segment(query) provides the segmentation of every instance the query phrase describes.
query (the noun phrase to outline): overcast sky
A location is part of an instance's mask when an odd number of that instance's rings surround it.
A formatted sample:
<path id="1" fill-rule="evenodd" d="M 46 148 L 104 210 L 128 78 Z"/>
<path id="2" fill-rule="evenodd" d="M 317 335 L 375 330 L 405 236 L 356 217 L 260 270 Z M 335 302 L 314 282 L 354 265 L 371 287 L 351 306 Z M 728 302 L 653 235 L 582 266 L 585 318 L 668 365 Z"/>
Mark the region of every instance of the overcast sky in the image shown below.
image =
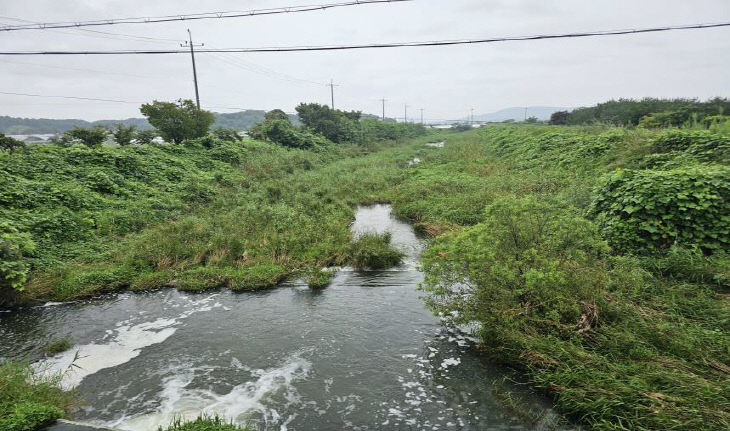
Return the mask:
<path id="1" fill-rule="evenodd" d="M 464 118 L 472 107 L 480 114 L 510 107 L 538 105 L 576 107 L 620 97 L 730 97 L 730 28 L 635 35 L 442 47 L 298 53 L 202 54 L 196 55 L 202 105 L 217 112 L 281 108 L 290 112 L 300 101 L 329 103 L 329 79 L 341 85 L 336 88 L 335 107 L 381 113 L 380 98 L 387 98 L 387 115 L 402 117 L 405 102 L 414 116 L 423 107 L 428 119 Z M 363 43 L 495 37 L 730 21 L 730 0 L 416 0 L 406 3 L 365 5 L 305 13 L 201 21 L 92 27 L 93 30 L 172 40 L 148 40 L 74 30 L 0 32 L 3 50 L 55 50 L 177 48 L 190 28 L 196 41 L 213 48 Z M 140 117 L 138 102 L 194 98 L 189 55 L 139 56 L 62 56 L 0 57 L 0 91 L 116 99 L 135 103 L 96 102 L 0 95 L 0 115 L 29 117 L 101 119 Z M 131 17 L 237 10 L 336 2 L 340 0 L 240 0 L 236 1 L 148 0 L 0 0 L 0 24 L 18 24 L 18 19 L 41 22 Z"/>

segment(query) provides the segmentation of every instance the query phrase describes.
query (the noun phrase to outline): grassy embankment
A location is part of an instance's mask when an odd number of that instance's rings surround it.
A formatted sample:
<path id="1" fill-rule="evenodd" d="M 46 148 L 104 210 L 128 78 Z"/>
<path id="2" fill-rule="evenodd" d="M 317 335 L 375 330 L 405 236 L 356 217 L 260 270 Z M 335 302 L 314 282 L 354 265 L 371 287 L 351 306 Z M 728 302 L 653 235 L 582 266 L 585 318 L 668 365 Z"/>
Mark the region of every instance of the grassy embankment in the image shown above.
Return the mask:
<path id="1" fill-rule="evenodd" d="M 144 289 L 170 285 L 193 291 L 224 286 L 241 290 L 273 284 L 289 273 L 318 274 L 318 268 L 353 260 L 348 227 L 354 204 L 390 200 L 397 214 L 414 222 L 416 227 L 436 237 L 423 260 L 431 307 L 442 313 L 458 312 L 457 322 L 480 322 L 486 354 L 525 371 L 532 383 L 554 395 L 558 410 L 597 429 L 726 429 L 729 423 L 730 373 L 728 284 L 730 268 L 727 257 L 728 139 L 710 132 L 665 133 L 614 128 L 562 128 L 535 126 L 495 127 L 449 136 L 445 149 L 424 148 L 425 139 L 367 154 L 350 146 L 322 153 L 283 149 L 263 144 L 167 147 L 123 150 L 148 153 L 133 159 L 140 179 L 134 190 L 148 190 L 150 201 L 135 194 L 123 204 L 91 210 L 91 235 L 108 234 L 79 241 L 70 239 L 54 253 L 36 247 L 37 270 L 27 286 L 26 298 L 66 299 L 121 288 Z M 121 150 L 108 150 L 98 170 L 118 169 Z M 123 220 L 138 220 L 126 210 L 132 202 L 142 206 L 137 213 L 145 222 L 133 229 L 121 228 Z M 219 152 L 240 156 L 234 163 L 209 159 Z M 146 186 L 145 177 L 171 175 L 158 186 Z M 86 175 L 67 167 L 62 170 L 71 177 Z M 37 232 L 54 231 L 40 223 Z M 408 167 L 413 156 L 423 163 Z M 178 187 L 188 181 L 196 187 Z"/>
<path id="2" fill-rule="evenodd" d="M 447 316 L 456 311 L 455 322 L 479 322 L 487 355 L 525 371 L 531 383 L 555 396 L 557 410 L 594 429 L 715 430 L 730 429 L 730 262 L 727 254 L 730 238 L 730 138 L 708 131 L 652 131 L 594 128 L 496 127 L 452 138 L 436 160 L 429 160 L 399 187 L 395 205 L 399 214 L 443 226 L 454 224 L 464 227 L 434 239 L 423 260 L 430 307 Z"/>

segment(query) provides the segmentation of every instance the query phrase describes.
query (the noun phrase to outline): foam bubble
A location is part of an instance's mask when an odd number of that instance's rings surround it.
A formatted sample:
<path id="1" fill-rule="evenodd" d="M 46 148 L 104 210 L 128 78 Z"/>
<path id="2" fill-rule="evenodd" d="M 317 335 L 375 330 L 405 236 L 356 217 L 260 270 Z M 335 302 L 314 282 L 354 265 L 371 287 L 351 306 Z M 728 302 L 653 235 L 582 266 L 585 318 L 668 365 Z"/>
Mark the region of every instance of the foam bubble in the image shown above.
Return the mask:
<path id="1" fill-rule="evenodd" d="M 151 412 L 127 416 L 103 425 L 129 431 L 139 431 L 156 429 L 160 426 L 165 426 L 175 419 L 180 418 L 187 420 L 193 419 L 201 415 L 218 415 L 242 424 L 252 417 L 252 413 L 258 412 L 266 424 L 279 423 L 281 430 L 286 430 L 293 417 L 282 419 L 278 411 L 265 405 L 265 400 L 270 394 L 283 392 L 287 402 L 286 406 L 298 404 L 300 400 L 292 382 L 306 377 L 311 369 L 312 363 L 296 355 L 287 359 L 280 367 L 263 370 L 251 370 L 255 379 L 235 386 L 226 394 L 219 394 L 209 389 L 187 388 L 196 376 L 196 369 L 191 369 L 182 374 L 173 375 L 163 381 L 163 388 L 159 395 L 159 405 Z"/>

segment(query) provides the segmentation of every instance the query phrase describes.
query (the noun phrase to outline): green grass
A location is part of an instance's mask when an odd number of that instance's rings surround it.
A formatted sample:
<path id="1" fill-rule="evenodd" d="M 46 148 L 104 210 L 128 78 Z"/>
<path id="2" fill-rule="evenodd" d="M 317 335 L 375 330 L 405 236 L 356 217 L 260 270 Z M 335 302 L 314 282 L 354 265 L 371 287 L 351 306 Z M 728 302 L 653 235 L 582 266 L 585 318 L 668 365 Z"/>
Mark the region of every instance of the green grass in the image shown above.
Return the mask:
<path id="1" fill-rule="evenodd" d="M 61 391 L 58 386 L 59 377 L 43 378 L 35 374 L 29 365 L 11 362 L 0 363 L 0 428 L 4 431 L 31 431 L 39 429 L 54 422 L 65 415 L 65 411 L 74 404 L 74 393 Z"/>
<path id="2" fill-rule="evenodd" d="M 191 421 L 175 420 L 169 427 L 159 427 L 157 431 L 250 431 L 251 427 L 235 425 L 222 419 L 217 416 L 211 417 L 204 416 Z"/>
<path id="3" fill-rule="evenodd" d="M 68 337 L 64 337 L 52 341 L 45 345 L 43 349 L 44 353 L 49 356 L 53 356 L 59 353 L 67 351 L 71 349 L 73 345 Z"/>
<path id="4" fill-rule="evenodd" d="M 350 262 L 353 267 L 358 270 L 381 270 L 391 268 L 400 264 L 405 255 L 391 245 L 391 233 L 385 233 L 381 234 L 373 233 L 364 233 L 360 237 L 353 241 L 350 247 Z"/>

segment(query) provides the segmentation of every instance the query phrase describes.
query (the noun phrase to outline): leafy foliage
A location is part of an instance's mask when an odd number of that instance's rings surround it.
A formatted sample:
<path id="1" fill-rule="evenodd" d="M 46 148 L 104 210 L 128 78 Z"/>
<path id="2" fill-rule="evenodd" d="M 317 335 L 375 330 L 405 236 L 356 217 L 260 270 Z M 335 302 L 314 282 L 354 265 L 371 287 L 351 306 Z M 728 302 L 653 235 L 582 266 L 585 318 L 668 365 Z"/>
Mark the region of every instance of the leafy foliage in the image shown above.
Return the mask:
<path id="1" fill-rule="evenodd" d="M 689 247 L 695 246 L 707 251 L 718 251 L 730 248 L 730 167 L 703 167 L 695 166 L 663 171 L 648 170 L 644 171 L 622 170 L 609 175 L 599 189 L 592 210 L 597 216 L 603 232 L 615 247 L 621 250 L 642 251 L 665 250 L 674 245 Z"/>
<path id="2" fill-rule="evenodd" d="M 719 115 L 730 112 L 730 100 L 719 97 L 702 102 L 696 99 L 665 99 L 647 98 L 639 100 L 625 99 L 613 100 L 590 107 L 578 108 L 568 114 L 567 123 L 573 125 L 600 123 L 605 123 L 615 125 L 637 125 L 643 121 L 642 125 L 653 127 L 680 126 L 695 116 L 701 121 L 705 116 Z"/>
<path id="3" fill-rule="evenodd" d="M 139 111 L 148 119 L 149 123 L 157 129 L 166 141 L 176 143 L 180 143 L 185 140 L 203 137 L 207 134 L 208 130 L 214 121 L 214 116 L 211 112 L 198 109 L 192 100 L 186 99 L 175 103 L 155 101 L 150 104 L 143 104 Z"/>
<path id="4" fill-rule="evenodd" d="M 64 411 L 73 403 L 73 394 L 60 390 L 57 385 L 58 378 L 44 378 L 37 376 L 29 365 L 10 362 L 0 363 L 0 429 L 10 431 L 33 431 L 44 428 L 64 416 Z"/>
<path id="5" fill-rule="evenodd" d="M 4 134 L 0 133 L 0 150 L 11 151 L 16 149 L 25 147 L 25 143 L 16 139 L 4 135 Z"/>
<path id="6" fill-rule="evenodd" d="M 351 142 L 355 140 L 357 126 L 356 125 L 361 116 L 361 112 L 345 112 L 332 109 L 327 106 L 314 103 L 303 104 L 296 106 L 297 113 L 301 122 L 315 133 L 323 136 L 329 140 L 336 143 Z"/>
<path id="7" fill-rule="evenodd" d="M 91 148 L 98 148 L 104 143 L 109 133 L 109 130 L 100 126 L 94 126 L 96 127 L 88 128 L 76 127 L 64 133 L 60 141 L 61 145 L 70 145 L 76 141 L 78 141 Z"/>
<path id="8" fill-rule="evenodd" d="M 126 126 L 122 123 L 118 123 L 115 128 L 112 132 L 112 134 L 116 143 L 121 146 L 130 145 L 135 136 L 136 127 L 132 125 L 133 126 Z"/>

